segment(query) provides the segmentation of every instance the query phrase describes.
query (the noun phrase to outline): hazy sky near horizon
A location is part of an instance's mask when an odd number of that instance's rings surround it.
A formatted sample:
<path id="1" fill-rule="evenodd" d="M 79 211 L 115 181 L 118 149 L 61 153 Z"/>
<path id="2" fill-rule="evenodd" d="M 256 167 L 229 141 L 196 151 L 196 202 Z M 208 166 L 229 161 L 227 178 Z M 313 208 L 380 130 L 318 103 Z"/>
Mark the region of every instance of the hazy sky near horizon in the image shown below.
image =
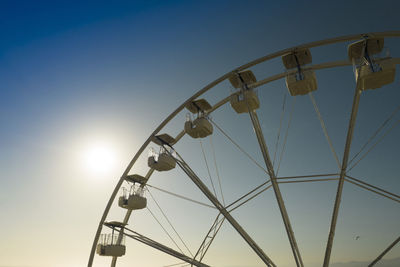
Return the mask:
<path id="1" fill-rule="evenodd" d="M 110 194 L 126 166 L 144 141 L 166 116 L 202 87 L 234 68 L 266 54 L 307 42 L 356 33 L 400 30 L 399 11 L 400 1 L 387 1 L 207 1 L 97 1 L 1 1 L 0 6 L 0 123 L 0 168 L 2 172 L 0 183 L 0 266 L 56 267 L 86 266 L 95 231 Z M 332 262 L 367 261 L 373 258 L 399 234 L 400 213 L 398 204 L 346 184 L 341 215 L 332 258 Z M 308 266 L 319 266 L 327 236 L 336 182 L 282 187 L 296 235 Z M 294 116 L 280 175 L 290 175 L 328 172 L 337 170 L 308 97 L 297 97 Z M 315 95 L 337 152 L 341 158 L 353 93 L 354 79 L 351 67 L 317 72 L 319 88 Z M 262 246 L 268 255 L 281 266 L 293 266 L 288 244 L 272 192 L 268 191 L 234 214 Z M 232 201 L 266 179 L 262 173 L 215 130 L 214 142 L 226 199 Z M 384 140 L 351 174 L 399 195 L 399 125 Z M 395 84 L 363 94 L 354 144 L 358 149 L 400 103 L 398 66 Z M 216 216 L 216 211 L 180 202 L 154 190 L 155 195 L 192 249 L 196 248 Z M 215 266 L 248 265 L 261 266 L 260 262 L 226 223 L 205 261 Z M 258 89 L 261 105 L 259 115 L 268 144 L 273 152 L 283 97 L 287 91 L 282 80 Z M 228 104 L 212 117 L 249 151 L 258 161 L 263 162 L 248 117 L 234 114 Z M 121 266 L 157 266 L 179 262 L 150 248 L 129 240 L 126 257 L 121 260 Z M 177 169 L 167 174 L 155 174 L 153 185 L 207 202 Z M 165 234 L 146 211 L 138 211 L 138 217 L 131 220 L 130 227 L 172 246 Z M 207 176 L 198 143 L 186 137 L 178 148 L 203 178 Z M 346 43 L 312 51 L 314 63 L 346 59 Z M 284 71 L 279 59 L 254 70 L 258 79 Z M 227 84 L 222 84 L 207 96 L 212 104 L 231 91 Z M 400 41 L 392 39 L 385 42 L 394 57 L 400 57 Z M 173 136 L 183 127 L 184 113 L 168 128 Z M 103 152 L 108 165 L 101 166 L 92 159 Z M 122 220 L 122 213 L 114 206 L 109 219 Z M 96 257 L 95 266 L 107 266 L 109 259 Z M 398 245 L 387 258 L 400 258 L 400 250 Z M 208 138 L 203 142 L 211 161 L 211 146 Z M 285 123 L 293 100 L 288 96 Z M 147 171 L 142 165 L 136 170 L 143 175 Z M 149 199 L 149 208 L 157 209 Z"/>

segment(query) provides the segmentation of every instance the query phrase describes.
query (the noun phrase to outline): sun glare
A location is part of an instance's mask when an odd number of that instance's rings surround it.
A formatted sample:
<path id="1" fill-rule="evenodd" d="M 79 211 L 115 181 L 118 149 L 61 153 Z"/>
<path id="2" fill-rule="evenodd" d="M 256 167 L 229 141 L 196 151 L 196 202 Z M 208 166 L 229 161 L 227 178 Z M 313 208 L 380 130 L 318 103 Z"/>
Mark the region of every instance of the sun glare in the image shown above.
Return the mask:
<path id="1" fill-rule="evenodd" d="M 83 157 L 83 162 L 85 167 L 90 173 L 99 175 L 103 174 L 107 174 L 111 172 L 115 168 L 116 164 L 116 156 L 114 150 L 109 146 L 105 144 L 101 143 L 97 143 L 90 146 L 85 150 Z"/>

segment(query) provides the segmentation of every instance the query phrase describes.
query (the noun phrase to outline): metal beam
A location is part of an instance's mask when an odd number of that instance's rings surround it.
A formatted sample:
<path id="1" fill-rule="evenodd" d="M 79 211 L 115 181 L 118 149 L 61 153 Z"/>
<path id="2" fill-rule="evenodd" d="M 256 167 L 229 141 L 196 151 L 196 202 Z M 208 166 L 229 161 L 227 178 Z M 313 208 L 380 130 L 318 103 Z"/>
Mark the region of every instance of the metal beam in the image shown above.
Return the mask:
<path id="1" fill-rule="evenodd" d="M 306 47 L 310 48 L 320 46 L 341 42 L 362 39 L 367 35 L 377 37 L 400 37 L 400 31 L 390 31 L 386 32 L 381 32 L 365 34 L 360 34 L 338 37 L 304 44 L 279 51 L 259 58 L 237 68 L 225 74 L 204 87 L 198 91 L 177 108 L 169 115 L 162 122 L 153 132 L 142 145 L 129 163 L 114 189 L 107 203 L 98 225 L 92 245 L 88 261 L 88 267 L 92 266 L 98 240 L 104 223 L 114 200 L 123 182 L 131 169 L 139 157 L 154 137 L 180 112 L 184 109 L 187 104 L 194 100 L 239 71 L 244 70 L 261 63 L 283 55 L 287 53 L 291 52 L 297 48 Z M 400 58 L 395 58 L 394 60 L 395 64 L 400 64 Z M 274 79 L 279 79 L 284 77 L 284 75 L 280 76 Z M 272 79 L 264 82 L 266 83 L 272 81 Z M 249 84 L 249 88 L 252 88 Z"/>
<path id="2" fill-rule="evenodd" d="M 226 209 L 212 193 L 208 188 L 194 172 L 186 163 L 180 155 L 175 151 L 179 159 L 175 158 L 176 162 L 180 167 L 189 177 L 202 192 L 215 206 L 220 212 L 229 222 L 248 244 L 267 266 L 271 266 L 276 267 L 276 266 L 268 256 L 264 252 L 258 245 L 248 234 L 241 226 L 231 215 Z M 164 147 L 168 153 L 172 156 L 171 152 L 164 146 Z"/>
<path id="3" fill-rule="evenodd" d="M 221 213 L 219 213 L 215 220 L 213 224 L 207 233 L 195 255 L 193 259 L 196 259 L 198 255 L 200 263 L 211 245 L 213 241 L 220 229 L 225 219 L 225 217 L 224 217 L 220 219 L 220 217 Z"/>
<path id="4" fill-rule="evenodd" d="M 392 196 L 400 200 L 400 195 L 395 194 L 388 191 L 380 188 L 376 186 L 372 185 L 361 180 L 355 178 L 348 175 L 346 175 L 346 177 L 355 181 L 361 184 L 363 184 L 371 188 L 375 189 L 384 193 Z"/>
<path id="5" fill-rule="evenodd" d="M 250 110 L 249 108 L 249 113 L 259 144 L 262 153 L 271 181 L 272 186 L 275 194 L 282 217 L 288 237 L 297 266 L 300 267 L 304 266 L 302 260 L 300 252 L 298 248 L 296 240 L 290 222 L 284 202 L 282 197 L 273 167 L 269 154 L 260 125 L 257 114 L 255 110 Z"/>
<path id="6" fill-rule="evenodd" d="M 357 115 L 361 92 L 358 81 L 357 80 L 353 101 L 351 113 L 346 140 L 343 157 L 339 180 L 335 202 L 332 216 L 330 229 L 326 248 L 324 260 L 323 267 L 328 267 L 329 265 L 334 236 L 335 232 L 340 205 L 343 188 L 349 157 L 350 150 L 354 129 L 356 119 Z"/>
<path id="7" fill-rule="evenodd" d="M 364 189 L 377 194 L 384 197 L 394 201 L 400 203 L 400 200 L 384 194 L 376 190 L 370 188 L 357 182 L 351 180 L 347 178 L 344 179 L 344 180 L 357 186 Z"/>
<path id="8" fill-rule="evenodd" d="M 129 234 L 120 230 L 115 229 L 122 234 L 138 241 L 152 247 L 170 255 L 186 262 L 193 265 L 200 267 L 208 267 L 210 266 L 195 260 L 190 257 L 183 254 L 174 250 L 174 249 L 168 247 L 151 239 L 132 230 L 125 227 L 125 230 L 129 231 L 132 234 Z"/>
<path id="9" fill-rule="evenodd" d="M 315 182 L 328 181 L 339 180 L 339 178 L 327 178 L 323 179 L 314 179 L 298 180 L 285 181 L 281 181 L 277 182 L 280 184 L 289 183 L 298 183 L 311 182 Z"/>
<path id="10" fill-rule="evenodd" d="M 385 254 L 391 250 L 399 241 L 400 243 L 400 236 L 384 250 L 372 263 L 367 266 L 370 267 L 374 266 L 377 262 L 381 260 Z"/>

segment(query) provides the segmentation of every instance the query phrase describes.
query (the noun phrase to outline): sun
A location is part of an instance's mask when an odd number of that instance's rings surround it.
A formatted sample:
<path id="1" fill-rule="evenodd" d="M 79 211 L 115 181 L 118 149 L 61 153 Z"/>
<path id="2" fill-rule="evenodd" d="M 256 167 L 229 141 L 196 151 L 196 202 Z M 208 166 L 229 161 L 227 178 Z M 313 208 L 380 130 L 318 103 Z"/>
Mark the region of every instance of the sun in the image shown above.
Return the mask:
<path id="1" fill-rule="evenodd" d="M 86 147 L 83 154 L 83 164 L 86 169 L 92 174 L 99 175 L 103 175 L 111 173 L 115 169 L 116 163 L 116 154 L 113 148 L 109 145 L 105 143 L 100 142 L 94 143 Z"/>

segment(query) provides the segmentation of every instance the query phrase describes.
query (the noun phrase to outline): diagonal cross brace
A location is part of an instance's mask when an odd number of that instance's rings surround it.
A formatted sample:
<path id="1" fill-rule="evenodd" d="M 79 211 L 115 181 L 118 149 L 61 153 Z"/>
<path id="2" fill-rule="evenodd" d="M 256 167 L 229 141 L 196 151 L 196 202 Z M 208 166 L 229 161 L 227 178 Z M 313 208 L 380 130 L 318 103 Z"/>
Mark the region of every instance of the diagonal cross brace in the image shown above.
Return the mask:
<path id="1" fill-rule="evenodd" d="M 163 146 L 169 155 L 173 157 L 178 165 L 189 177 L 202 192 L 214 205 L 229 222 L 248 244 L 267 266 L 272 267 L 277 267 L 272 261 L 258 245 L 250 236 L 241 226 L 231 215 L 201 180 L 187 164 L 177 152 L 175 151 L 179 159 L 175 158 L 167 148 L 167 146 L 173 149 L 170 145 L 164 143 Z"/>
<path id="2" fill-rule="evenodd" d="M 122 234 L 138 241 L 152 247 L 170 255 L 186 262 L 192 265 L 199 267 L 210 267 L 210 266 L 200 262 L 175 250 L 155 241 L 151 239 L 132 230 L 125 227 L 125 231 L 126 230 L 130 232 L 129 234 L 120 230 L 115 230 Z"/>

